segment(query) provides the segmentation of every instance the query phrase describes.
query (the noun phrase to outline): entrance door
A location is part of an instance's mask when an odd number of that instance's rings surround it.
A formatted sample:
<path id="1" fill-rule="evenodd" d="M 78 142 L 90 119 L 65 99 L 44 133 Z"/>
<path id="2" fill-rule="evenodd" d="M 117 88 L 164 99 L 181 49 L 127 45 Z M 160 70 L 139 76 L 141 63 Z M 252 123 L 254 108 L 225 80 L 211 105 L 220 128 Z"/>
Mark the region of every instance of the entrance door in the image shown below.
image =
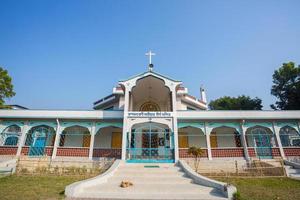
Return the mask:
<path id="1" fill-rule="evenodd" d="M 147 163 L 156 162 L 174 162 L 174 150 L 173 133 L 171 133 L 169 129 L 159 125 L 155 123 L 147 123 L 136 128 L 131 130 L 131 133 L 128 133 L 127 138 L 127 162 L 143 162 Z"/>

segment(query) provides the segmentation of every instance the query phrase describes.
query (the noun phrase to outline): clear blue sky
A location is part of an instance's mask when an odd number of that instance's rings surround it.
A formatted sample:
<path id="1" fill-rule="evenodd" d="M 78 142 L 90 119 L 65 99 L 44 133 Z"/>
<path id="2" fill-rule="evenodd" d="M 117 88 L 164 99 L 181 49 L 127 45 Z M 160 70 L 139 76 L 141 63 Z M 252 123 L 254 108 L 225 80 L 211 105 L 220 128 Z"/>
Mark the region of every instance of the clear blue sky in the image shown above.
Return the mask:
<path id="1" fill-rule="evenodd" d="M 143 72 L 147 69 L 147 59 L 144 53 L 150 49 L 157 53 L 153 60 L 156 71 L 182 81 L 192 95 L 199 97 L 199 86 L 204 84 L 209 100 L 226 95 L 235 96 L 243 94 L 262 98 L 266 110 L 275 100 L 270 94 L 273 72 L 284 62 L 293 61 L 300 64 L 300 1 L 276 0 L 269 1 L 265 0 L 250 1 L 232 0 L 202 1 L 149 0 L 141 1 L 79 0 L 42 0 L 30 1 L 0 0 L 0 66 L 9 70 L 17 94 L 7 103 L 24 105 L 30 108 L 59 109 L 91 109 L 94 101 L 111 93 L 118 80 Z"/>

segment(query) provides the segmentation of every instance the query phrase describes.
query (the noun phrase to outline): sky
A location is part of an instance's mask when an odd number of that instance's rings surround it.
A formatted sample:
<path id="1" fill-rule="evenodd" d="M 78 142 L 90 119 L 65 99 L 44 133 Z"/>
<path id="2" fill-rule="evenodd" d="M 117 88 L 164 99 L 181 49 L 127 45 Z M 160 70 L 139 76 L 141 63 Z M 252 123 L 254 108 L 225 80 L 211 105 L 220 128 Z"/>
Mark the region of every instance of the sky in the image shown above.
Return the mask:
<path id="1" fill-rule="evenodd" d="M 153 58 L 154 70 L 177 80 L 181 80 L 188 89 L 190 94 L 199 98 L 201 84 L 206 90 L 209 101 L 226 95 L 231 96 L 245 95 L 262 98 L 265 110 L 270 109 L 269 105 L 277 100 L 269 93 L 272 83 L 272 74 L 285 62 L 292 61 L 300 65 L 300 1 L 278 0 L 274 1 L 262 0 L 243 1 L 237 0 L 216 1 L 194 0 L 95 0 L 40 0 L 32 1 L 0 0 L 0 66 L 8 70 L 12 78 L 16 96 L 7 100 L 7 104 L 18 104 L 33 109 L 92 109 L 93 102 L 110 94 L 118 81 L 146 71 L 148 63 L 145 53 L 151 49 L 157 54 Z"/>

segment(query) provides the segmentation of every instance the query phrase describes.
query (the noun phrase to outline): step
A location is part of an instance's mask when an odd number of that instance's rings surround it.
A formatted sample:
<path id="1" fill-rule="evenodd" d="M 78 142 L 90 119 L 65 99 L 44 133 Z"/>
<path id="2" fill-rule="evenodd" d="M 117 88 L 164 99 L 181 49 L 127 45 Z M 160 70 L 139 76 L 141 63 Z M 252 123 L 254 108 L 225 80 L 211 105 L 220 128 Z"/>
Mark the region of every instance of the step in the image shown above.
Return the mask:
<path id="1" fill-rule="evenodd" d="M 118 169 L 118 171 L 127 172 L 134 172 L 141 171 L 154 172 L 158 171 L 167 172 L 176 172 L 181 171 L 181 168 L 177 167 L 167 168 L 161 167 L 163 168 L 149 168 L 133 167 L 129 167 L 127 168 L 123 167 L 122 169 L 122 167 Z"/>
<path id="2" fill-rule="evenodd" d="M 138 194 L 140 195 L 132 194 L 124 194 L 112 193 L 110 194 L 100 194 L 102 195 L 95 194 L 91 194 L 90 193 L 89 198 L 80 198 L 80 200 L 102 200 L 130 200 L 137 200 L 135 199 L 144 200 L 162 200 L 160 199 L 169 200 L 224 200 L 228 198 L 223 197 L 218 194 L 196 194 L 192 193 L 188 194 L 179 194 L 181 195 L 175 194 Z"/>
<path id="3" fill-rule="evenodd" d="M 131 175 L 141 174 L 158 175 L 165 175 L 177 174 L 181 174 L 185 173 L 181 171 L 163 170 L 134 170 L 118 170 L 114 173 L 117 174 L 133 174 Z"/>
<path id="4" fill-rule="evenodd" d="M 0 167 L 0 173 L 11 173 L 12 172 L 12 168 L 10 167 Z"/>
<path id="5" fill-rule="evenodd" d="M 133 183 L 134 184 L 139 184 L 150 183 L 148 184 L 157 183 L 163 184 L 174 183 L 178 184 L 181 183 L 189 183 L 193 182 L 193 180 L 189 178 L 185 177 L 171 177 L 163 178 L 163 180 L 160 176 L 144 177 L 137 177 L 139 176 L 133 177 L 126 177 L 128 178 L 120 177 L 114 177 L 114 176 L 108 179 L 108 183 L 115 183 L 119 184 L 123 181 L 129 181 Z"/>
<path id="6" fill-rule="evenodd" d="M 296 169 L 292 168 L 287 170 L 289 171 L 287 172 L 296 173 L 300 173 L 300 169 Z"/>
<path id="7" fill-rule="evenodd" d="M 210 193 L 215 189 L 208 187 L 207 187 L 200 185 L 191 183 L 187 184 L 186 183 L 180 184 L 162 184 L 158 183 L 150 184 L 135 184 L 132 186 L 127 188 L 123 188 L 119 187 L 120 183 L 107 183 L 102 185 L 92 186 L 84 189 L 85 193 L 96 193 L 100 194 L 107 193 L 119 193 L 146 194 L 163 194 L 167 193 L 172 194 L 185 194 L 190 193 L 205 194 Z"/>
<path id="8" fill-rule="evenodd" d="M 132 177 L 146 177 L 144 178 L 153 177 L 158 177 L 162 178 L 175 177 L 182 177 L 186 175 L 182 172 L 174 173 L 149 173 L 145 172 L 141 173 L 123 173 L 115 172 L 113 176 L 116 177 L 125 177 L 123 178 Z"/>

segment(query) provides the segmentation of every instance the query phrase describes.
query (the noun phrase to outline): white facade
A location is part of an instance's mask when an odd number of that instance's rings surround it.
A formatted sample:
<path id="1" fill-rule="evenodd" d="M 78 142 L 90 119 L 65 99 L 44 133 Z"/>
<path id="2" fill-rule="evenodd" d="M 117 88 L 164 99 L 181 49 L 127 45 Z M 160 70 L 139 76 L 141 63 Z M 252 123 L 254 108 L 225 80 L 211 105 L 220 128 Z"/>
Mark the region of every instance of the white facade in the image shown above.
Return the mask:
<path id="1" fill-rule="evenodd" d="M 6 128 L 13 125 L 20 127 L 22 131 L 18 137 L 18 142 L 16 154 L 20 155 L 24 150 L 26 144 L 34 145 L 28 141 L 30 131 L 33 127 L 42 126 L 51 126 L 56 133 L 50 133 L 54 138 L 49 148 L 52 152 L 51 156 L 55 158 L 59 153 L 63 155 L 67 148 L 88 148 L 81 151 L 91 159 L 96 155 L 101 156 L 109 155 L 106 150 L 116 148 L 121 141 L 122 145 L 120 151 L 122 160 L 130 160 L 147 159 L 152 156 L 156 160 L 161 160 L 165 156 L 166 160 L 172 160 L 177 161 L 180 157 L 185 156 L 185 149 L 191 146 L 197 146 L 205 149 L 207 158 L 230 156 L 225 153 L 234 151 L 233 156 L 241 156 L 248 159 L 263 149 L 259 149 L 254 145 L 260 145 L 260 139 L 267 143 L 271 153 L 283 157 L 287 155 L 300 156 L 300 144 L 297 146 L 298 141 L 300 117 L 300 111 L 213 111 L 207 110 L 206 94 L 202 88 L 199 92 L 200 100 L 188 94 L 188 89 L 182 85 L 181 81 L 174 80 L 152 71 L 148 71 L 129 79 L 120 81 L 117 86 L 113 88 L 112 94 L 94 103 L 94 110 L 88 111 L 38 110 L 0 110 L 2 146 L 6 146 L 4 140 L 7 136 Z M 63 131 L 67 128 L 75 126 L 85 127 L 87 136 L 81 132 L 72 131 L 69 135 Z M 294 136 L 280 135 L 288 126 L 297 134 Z M 292 142 L 290 147 L 283 147 L 281 143 L 288 144 L 287 137 Z M 7 148 L 3 147 L 0 151 L 6 152 Z M 268 132 L 271 136 L 265 137 Z M 11 138 L 11 144 L 15 141 Z M 118 136 L 120 132 L 122 139 Z"/>

